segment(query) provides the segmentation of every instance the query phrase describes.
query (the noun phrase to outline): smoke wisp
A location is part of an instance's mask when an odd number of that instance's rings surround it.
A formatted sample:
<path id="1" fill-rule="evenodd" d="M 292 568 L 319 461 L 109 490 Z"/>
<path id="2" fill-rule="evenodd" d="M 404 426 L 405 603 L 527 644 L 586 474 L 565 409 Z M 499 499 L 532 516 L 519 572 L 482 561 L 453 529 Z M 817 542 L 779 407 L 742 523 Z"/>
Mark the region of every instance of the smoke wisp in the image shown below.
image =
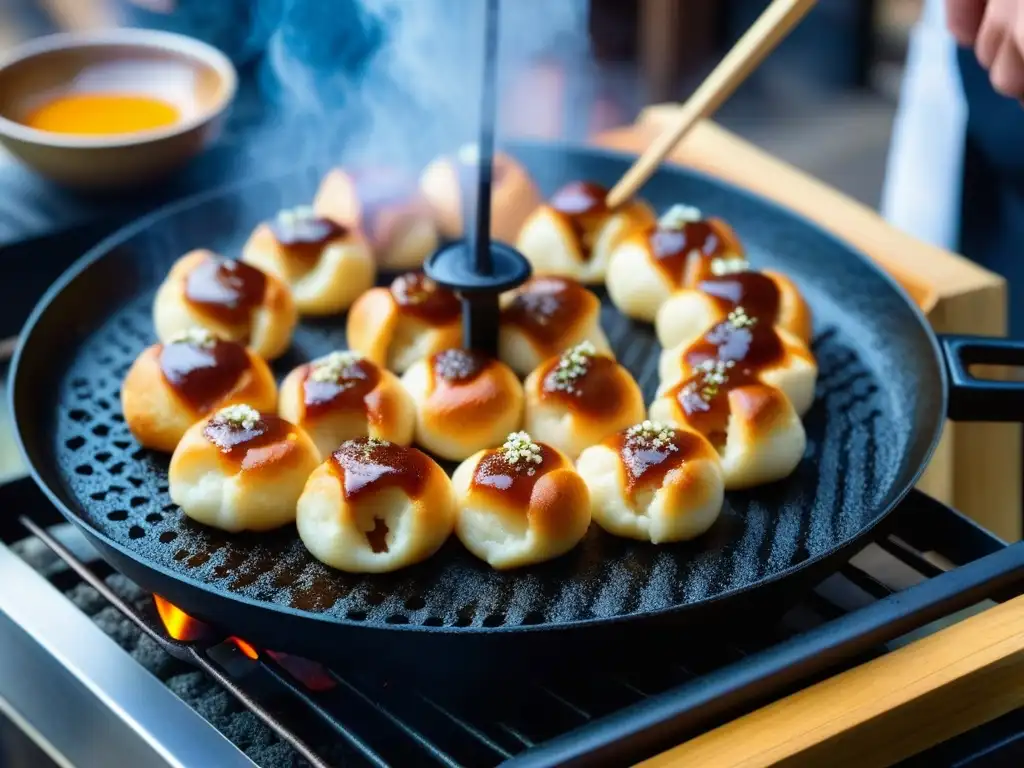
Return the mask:
<path id="1" fill-rule="evenodd" d="M 416 171 L 435 156 L 475 140 L 478 129 L 485 3 L 481 0 L 350 0 L 328 3 L 318 0 L 286 0 L 281 22 L 269 40 L 267 63 L 272 87 L 279 90 L 279 102 L 288 124 L 289 152 L 294 162 L 360 165 L 383 163 Z M 511 121 L 520 126 L 551 121 L 551 103 L 533 99 L 521 79 L 541 62 L 556 58 L 563 69 L 585 72 L 589 62 L 587 0 L 503 0 L 499 37 L 501 95 L 517 98 L 500 98 L 499 136 L 506 134 Z"/>

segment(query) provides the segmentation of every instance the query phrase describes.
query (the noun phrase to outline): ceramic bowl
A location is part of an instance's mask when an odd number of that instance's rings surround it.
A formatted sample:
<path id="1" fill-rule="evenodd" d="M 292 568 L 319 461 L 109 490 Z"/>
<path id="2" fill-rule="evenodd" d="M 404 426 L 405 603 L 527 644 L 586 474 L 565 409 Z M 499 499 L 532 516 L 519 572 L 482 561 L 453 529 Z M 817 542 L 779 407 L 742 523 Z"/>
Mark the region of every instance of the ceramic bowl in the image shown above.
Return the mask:
<path id="1" fill-rule="evenodd" d="M 100 32 L 61 34 L 38 38 L 16 49 L 0 63 L 0 145 L 37 172 L 60 184 L 80 189 L 117 189 L 151 182 L 183 165 L 216 137 L 237 88 L 237 73 L 228 58 L 211 46 L 186 36 L 149 30 L 119 29 Z M 27 114 L 42 103 L 69 91 L 127 93 L 158 97 L 173 104 L 181 114 L 179 120 L 165 128 L 105 136 L 68 134 L 38 130 L 22 124 Z"/>

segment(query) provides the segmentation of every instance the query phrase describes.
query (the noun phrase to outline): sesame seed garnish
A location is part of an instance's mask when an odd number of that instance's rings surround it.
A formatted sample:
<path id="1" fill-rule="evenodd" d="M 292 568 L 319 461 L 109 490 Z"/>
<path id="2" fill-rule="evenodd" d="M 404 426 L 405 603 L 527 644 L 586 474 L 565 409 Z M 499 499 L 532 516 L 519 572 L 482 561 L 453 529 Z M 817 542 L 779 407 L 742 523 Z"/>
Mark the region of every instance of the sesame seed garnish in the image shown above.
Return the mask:
<path id="1" fill-rule="evenodd" d="M 218 337 L 206 328 L 190 328 L 176 334 L 169 342 L 173 344 L 186 344 L 200 348 L 212 348 L 218 342 Z"/>
<path id="2" fill-rule="evenodd" d="M 373 437 L 346 440 L 338 449 L 349 454 L 358 454 L 362 460 L 370 460 L 375 449 L 385 447 L 392 445 L 389 441 Z"/>
<path id="3" fill-rule="evenodd" d="M 687 383 L 682 392 L 682 396 L 692 398 L 697 397 L 706 403 L 710 402 L 719 392 L 721 387 L 729 381 L 729 370 L 735 367 L 735 360 L 722 360 L 708 359 L 703 361 L 695 367 L 695 377 Z"/>
<path id="4" fill-rule="evenodd" d="M 323 219 L 319 216 L 311 206 L 304 205 L 279 211 L 275 217 L 274 228 L 280 239 L 287 241 L 305 241 L 312 242 L 324 237 Z"/>
<path id="5" fill-rule="evenodd" d="M 306 205 L 280 210 L 277 215 L 277 221 L 284 225 L 289 225 L 304 221 L 315 220 L 317 217 L 313 207 Z"/>
<path id="6" fill-rule="evenodd" d="M 750 266 L 748 261 L 742 257 L 738 256 L 723 257 L 715 258 L 711 261 L 710 270 L 714 276 L 724 276 L 749 271 Z"/>
<path id="7" fill-rule="evenodd" d="M 741 329 L 753 327 L 757 322 L 757 318 L 749 316 L 742 306 L 738 306 L 730 312 L 727 318 L 727 322 L 735 329 Z"/>
<path id="8" fill-rule="evenodd" d="M 335 351 L 317 360 L 312 363 L 309 378 L 318 382 L 327 382 L 340 383 L 347 378 L 354 378 L 351 368 L 363 358 L 360 354 L 350 351 Z"/>
<path id="9" fill-rule="evenodd" d="M 460 382 L 475 377 L 483 368 L 486 364 L 486 358 L 470 350 L 460 349 L 449 349 L 437 354 L 433 359 L 434 370 L 437 375 L 450 382 Z"/>
<path id="10" fill-rule="evenodd" d="M 525 430 L 508 434 L 505 442 L 497 451 L 511 468 L 526 472 L 527 475 L 532 476 L 536 473 L 536 466 L 543 463 L 543 452 L 541 446 L 534 442 L 531 436 Z"/>
<path id="11" fill-rule="evenodd" d="M 562 297 L 555 293 L 540 293 L 525 291 L 514 297 L 512 304 L 520 309 L 539 325 L 545 325 L 553 321 L 562 304 Z"/>
<path id="12" fill-rule="evenodd" d="M 415 274 L 411 274 L 396 279 L 396 283 L 402 281 L 400 288 L 404 295 L 405 303 L 410 304 L 420 304 L 426 302 L 436 291 L 438 287 L 436 283 L 431 279 L 423 275 Z"/>
<path id="13" fill-rule="evenodd" d="M 684 228 L 687 224 L 701 221 L 703 217 L 702 213 L 698 208 L 681 204 L 677 204 L 670 207 L 659 219 L 658 224 L 661 229 L 679 230 Z"/>
<path id="14" fill-rule="evenodd" d="M 673 441 L 676 435 L 675 429 L 658 421 L 646 420 L 627 429 L 626 434 L 626 445 L 631 448 L 638 449 L 665 449 L 671 452 L 679 450 Z"/>
<path id="15" fill-rule="evenodd" d="M 563 353 L 552 373 L 555 389 L 569 393 L 576 393 L 576 383 L 589 371 L 592 359 L 598 353 L 592 342 L 584 341 Z"/>
<path id="16" fill-rule="evenodd" d="M 253 429 L 261 420 L 260 414 L 257 410 L 246 404 L 234 404 L 226 407 L 218 411 L 215 416 L 214 420 L 223 422 L 234 428 L 249 430 Z"/>

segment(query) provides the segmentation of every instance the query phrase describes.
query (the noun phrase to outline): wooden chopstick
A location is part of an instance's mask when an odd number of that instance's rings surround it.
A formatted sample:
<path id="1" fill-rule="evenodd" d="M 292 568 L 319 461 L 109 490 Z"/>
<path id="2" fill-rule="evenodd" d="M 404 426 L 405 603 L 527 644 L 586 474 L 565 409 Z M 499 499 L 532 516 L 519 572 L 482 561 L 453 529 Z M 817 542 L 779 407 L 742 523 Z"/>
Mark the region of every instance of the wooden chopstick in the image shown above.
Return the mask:
<path id="1" fill-rule="evenodd" d="M 736 89 L 814 6 L 817 0 L 775 0 L 740 39 L 682 107 L 674 123 L 667 129 L 645 150 L 608 194 L 605 201 L 609 208 L 614 208 L 631 198 L 655 171 L 675 146 L 699 120 L 712 114 Z"/>

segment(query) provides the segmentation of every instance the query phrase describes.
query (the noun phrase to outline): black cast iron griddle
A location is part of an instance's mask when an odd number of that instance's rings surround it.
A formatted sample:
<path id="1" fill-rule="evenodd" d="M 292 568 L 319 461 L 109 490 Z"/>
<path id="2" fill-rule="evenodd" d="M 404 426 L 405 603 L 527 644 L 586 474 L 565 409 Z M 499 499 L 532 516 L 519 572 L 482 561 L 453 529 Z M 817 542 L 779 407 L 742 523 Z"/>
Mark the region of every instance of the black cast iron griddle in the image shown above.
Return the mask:
<path id="1" fill-rule="evenodd" d="M 726 509 L 710 532 L 691 543 L 657 546 L 614 538 L 594 525 L 580 546 L 554 562 L 510 572 L 496 572 L 464 550 L 454 538 L 435 557 L 415 567 L 387 575 L 350 575 L 325 567 L 306 552 L 293 527 L 262 535 L 229 535 L 191 522 L 168 498 L 167 457 L 138 447 L 119 413 L 119 383 L 136 355 L 155 340 L 150 315 L 154 292 L 175 259 L 198 246 L 235 256 L 255 224 L 284 207 L 309 201 L 321 176 L 317 170 L 201 196 L 147 217 L 106 241 L 81 260 L 44 298 L 25 330 L 12 375 L 12 400 L 22 447 L 36 479 L 66 516 L 84 530 L 116 568 L 197 616 L 221 625 L 257 644 L 328 660 L 360 649 L 411 657 L 417 663 L 453 643 L 463 656 L 529 647 L 530 656 L 550 652 L 543 642 L 558 635 L 576 648 L 611 642 L 620 632 L 678 622 L 697 623 L 790 593 L 841 557 L 893 509 L 919 476 L 936 442 L 946 411 L 946 382 L 938 346 L 921 315 L 896 285 L 861 255 L 803 219 L 717 180 L 681 168 L 662 168 L 643 192 L 660 212 L 678 201 L 692 204 L 733 224 L 757 267 L 772 267 L 791 275 L 813 308 L 820 375 L 815 405 L 806 418 L 807 452 L 797 471 L 783 482 L 728 496 Z M 514 145 L 510 151 L 526 164 L 546 194 L 572 178 L 611 184 L 628 168 L 629 158 L 608 152 L 543 145 Z M 637 378 L 649 404 L 657 386 L 658 347 L 652 327 L 623 318 L 606 300 L 601 320 L 618 358 Z M 344 318 L 301 324 L 290 352 L 273 365 L 279 378 L 297 364 L 345 345 Z"/>

